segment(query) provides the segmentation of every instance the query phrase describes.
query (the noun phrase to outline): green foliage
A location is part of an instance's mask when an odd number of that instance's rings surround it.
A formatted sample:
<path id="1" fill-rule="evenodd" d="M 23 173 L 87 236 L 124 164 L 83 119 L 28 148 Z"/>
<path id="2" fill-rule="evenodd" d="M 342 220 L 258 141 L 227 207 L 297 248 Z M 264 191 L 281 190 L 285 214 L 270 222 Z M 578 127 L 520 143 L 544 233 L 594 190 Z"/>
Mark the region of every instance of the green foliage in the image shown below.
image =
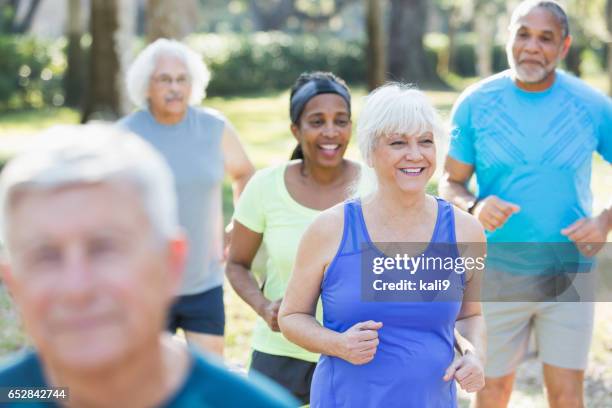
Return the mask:
<path id="1" fill-rule="evenodd" d="M 476 47 L 477 39 L 475 34 L 471 33 L 467 34 L 461 34 L 457 36 L 454 58 L 451 64 L 451 71 L 456 74 L 462 77 L 472 77 L 477 75 L 476 68 L 477 61 L 476 52 Z M 492 65 L 493 72 L 499 72 L 505 70 L 508 66 L 504 46 L 499 44 L 494 44 L 492 52 Z"/>
<path id="2" fill-rule="evenodd" d="M 0 10 L 0 33 L 10 32 L 13 28 L 12 26 L 15 16 L 16 12 L 15 7 L 11 5 L 7 5 L 3 4 L 2 8 Z"/>
<path id="3" fill-rule="evenodd" d="M 63 104 L 63 93 L 61 80 L 66 64 L 63 50 L 65 41 L 47 41 L 26 36 L 13 36 L 0 36 L 0 86 L 0 110 L 9 110 L 29 108 L 39 108 L 50 104 L 58 106 Z"/>
<path id="4" fill-rule="evenodd" d="M 351 84 L 363 83 L 365 76 L 366 66 L 362 44 L 354 42 L 348 42 L 333 38 L 322 38 L 309 35 L 293 36 L 278 32 L 263 32 L 252 35 L 220 34 L 200 34 L 191 36 L 187 39 L 187 43 L 202 54 L 212 72 L 212 77 L 207 93 L 211 95 L 225 95 L 288 88 L 302 72 L 317 70 L 332 71 Z"/>

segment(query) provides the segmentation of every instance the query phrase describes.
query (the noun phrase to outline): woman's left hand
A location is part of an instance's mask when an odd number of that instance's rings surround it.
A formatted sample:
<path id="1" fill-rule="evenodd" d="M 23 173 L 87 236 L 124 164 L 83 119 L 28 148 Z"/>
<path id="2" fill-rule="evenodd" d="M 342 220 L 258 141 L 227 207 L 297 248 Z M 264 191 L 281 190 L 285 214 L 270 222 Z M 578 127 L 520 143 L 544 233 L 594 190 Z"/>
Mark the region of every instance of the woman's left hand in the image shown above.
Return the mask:
<path id="1" fill-rule="evenodd" d="M 483 365 L 479 358 L 474 354 L 469 351 L 462 356 L 454 360 L 452 364 L 448 367 L 443 378 L 445 381 L 449 381 L 454 378 L 458 382 L 462 389 L 468 392 L 476 392 L 481 390 L 485 385 L 485 381 Z"/>

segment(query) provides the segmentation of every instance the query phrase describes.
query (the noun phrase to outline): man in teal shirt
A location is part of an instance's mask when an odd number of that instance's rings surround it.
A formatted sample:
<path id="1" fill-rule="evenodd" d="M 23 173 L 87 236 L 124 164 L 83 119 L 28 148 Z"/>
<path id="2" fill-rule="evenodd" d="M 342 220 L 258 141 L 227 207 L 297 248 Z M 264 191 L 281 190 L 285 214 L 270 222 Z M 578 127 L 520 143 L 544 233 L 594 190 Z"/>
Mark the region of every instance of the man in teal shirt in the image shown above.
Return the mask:
<path id="1" fill-rule="evenodd" d="M 590 183 L 593 153 L 597 152 L 608 162 L 612 162 L 612 103 L 609 98 L 574 77 L 555 68 L 566 55 L 571 43 L 567 14 L 556 1 L 522 1 L 512 14 L 507 51 L 510 69 L 469 87 L 456 102 L 451 115 L 451 142 L 440 190 L 442 196 L 477 217 L 486 229 L 490 253 L 501 248 L 534 248 L 538 250 L 566 248 L 574 243 L 583 256 L 592 257 L 605 241 L 612 224 L 610 208 L 594 216 L 591 212 L 592 198 Z M 477 397 L 477 407 L 505 407 L 509 401 L 517 365 L 524 357 L 530 334 L 534 332 L 544 369 L 544 378 L 551 407 L 564 401 L 575 407 L 582 406 L 583 380 L 592 333 L 593 303 L 574 303 L 502 302 L 483 304 L 488 331 L 487 387 Z M 523 271 L 512 270 L 513 274 L 532 274 L 542 259 L 531 257 Z M 478 191 L 476 196 L 467 190 L 467 184 L 475 173 Z M 521 243 L 526 245 L 513 247 L 506 243 Z"/>
<path id="2" fill-rule="evenodd" d="M 169 307 L 180 284 L 187 246 L 177 219 L 173 180 L 166 163 L 148 144 L 133 134 L 109 125 L 86 125 L 57 128 L 42 136 L 35 150 L 26 152 L 12 160 L 4 170 L 0 179 L 0 230 L 8 262 L 2 265 L 2 278 L 9 290 L 36 351 L 25 351 L 0 371 L 0 404 L 18 407 L 25 401 L 32 406 L 45 406 L 47 402 L 79 407 L 290 407 L 298 404 L 280 388 L 262 379 L 249 382 L 186 347 L 163 332 Z M 48 400 L 50 387 L 63 387 L 63 397 Z M 27 393 L 32 386 L 38 388 L 38 393 Z"/>

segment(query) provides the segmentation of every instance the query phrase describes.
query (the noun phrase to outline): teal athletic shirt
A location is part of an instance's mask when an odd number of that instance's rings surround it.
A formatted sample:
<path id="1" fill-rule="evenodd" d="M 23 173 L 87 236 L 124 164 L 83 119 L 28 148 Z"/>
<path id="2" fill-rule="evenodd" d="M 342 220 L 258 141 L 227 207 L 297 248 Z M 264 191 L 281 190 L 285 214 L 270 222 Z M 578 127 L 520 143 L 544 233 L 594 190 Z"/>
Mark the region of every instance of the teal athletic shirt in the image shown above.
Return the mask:
<path id="1" fill-rule="evenodd" d="M 164 403 L 159 407 L 168 408 L 191 408 L 242 407 L 275 408 L 297 407 L 299 404 L 287 393 L 278 386 L 262 377 L 250 378 L 248 380 L 230 372 L 223 367 L 204 358 L 197 353 L 192 351 L 192 365 L 185 381 L 174 394 Z M 0 370 L 0 389 L 22 389 L 26 387 L 48 387 L 43 375 L 42 368 L 36 353 L 28 351 Z M 15 403 L 0 402 L 0 406 L 9 408 L 40 407 L 55 407 L 60 405 L 40 402 L 25 403 L 16 401 Z"/>
<path id="2" fill-rule="evenodd" d="M 558 70 L 553 85 L 543 92 L 528 92 L 516 87 L 508 70 L 467 88 L 454 106 L 451 116 L 451 139 L 449 156 L 457 160 L 474 166 L 479 198 L 494 195 L 521 206 L 520 212 L 513 214 L 502 227 L 493 232 L 487 232 L 488 242 L 568 242 L 568 238 L 559 231 L 581 218 L 591 216 L 592 196 L 590 185 L 593 152 L 597 151 L 608 162 L 612 162 L 612 103 L 610 98 L 590 87 L 577 78 Z"/>

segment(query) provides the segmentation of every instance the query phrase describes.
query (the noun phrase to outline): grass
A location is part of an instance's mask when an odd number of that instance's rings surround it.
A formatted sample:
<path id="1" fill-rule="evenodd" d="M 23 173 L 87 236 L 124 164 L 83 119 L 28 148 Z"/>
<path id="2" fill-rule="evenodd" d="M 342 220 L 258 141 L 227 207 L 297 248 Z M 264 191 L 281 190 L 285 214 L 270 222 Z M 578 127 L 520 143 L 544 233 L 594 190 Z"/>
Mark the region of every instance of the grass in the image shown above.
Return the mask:
<path id="1" fill-rule="evenodd" d="M 47 108 L 39 110 L 32 110 L 4 113 L 0 117 L 0 137 L 9 134 L 28 134 L 48 127 L 55 124 L 61 124 L 78 123 L 80 119 L 78 111 L 68 108 Z"/>
<path id="2" fill-rule="evenodd" d="M 18 318 L 17 313 L 12 304 L 11 300 L 3 286 L 0 284 L 0 359 L 7 354 L 17 350 L 23 346 L 26 342 L 26 339 L 18 323 Z"/>
<path id="3" fill-rule="evenodd" d="M 288 158 L 296 142 L 289 132 L 288 107 L 288 92 L 271 92 L 260 95 L 226 98 L 209 98 L 205 104 L 224 113 L 237 129 L 250 156 L 258 168 L 282 162 Z M 598 304 L 598 313 L 591 357 L 591 367 L 588 372 L 587 395 L 590 406 L 610 406 L 612 402 L 612 349 L 612 329 L 609 323 L 612 319 L 612 303 Z M 227 315 L 226 358 L 230 364 L 244 367 L 248 361 L 250 337 L 256 315 L 231 289 L 226 282 L 226 311 Z M 58 123 L 77 123 L 79 119 L 77 112 L 64 108 L 6 114 L 0 116 L 0 152 L 10 152 L 12 143 L 25 135 Z M 19 327 L 17 316 L 6 293 L 0 288 L 0 357 L 20 348 L 26 340 Z M 538 374 L 537 364 L 521 368 L 517 390 L 513 395 L 512 406 L 538 407 L 543 406 L 545 400 L 541 392 L 541 378 Z M 594 163 L 592 184 L 595 192 L 594 206 L 596 211 L 601 210 L 609 198 L 609 187 L 612 183 L 612 173 L 608 164 L 597 158 Z M 440 112 L 446 120 L 452 105 L 458 96 L 458 92 L 448 91 L 432 91 L 427 93 Z M 352 91 L 354 119 L 358 118 L 366 91 L 362 88 L 356 88 Z M 224 188 L 224 208 L 228 217 L 232 209 L 230 187 L 226 184 Z M 588 79 L 591 83 L 604 91 L 606 84 L 604 76 Z M 349 150 L 348 156 L 357 159 L 358 155 L 353 145 Z M 474 79 L 463 80 L 462 85 L 472 83 Z M 466 406 L 466 399 L 462 397 L 462 405 Z M 445 151 L 441 147 L 440 156 Z M 442 146 L 447 141 L 440 141 Z"/>

